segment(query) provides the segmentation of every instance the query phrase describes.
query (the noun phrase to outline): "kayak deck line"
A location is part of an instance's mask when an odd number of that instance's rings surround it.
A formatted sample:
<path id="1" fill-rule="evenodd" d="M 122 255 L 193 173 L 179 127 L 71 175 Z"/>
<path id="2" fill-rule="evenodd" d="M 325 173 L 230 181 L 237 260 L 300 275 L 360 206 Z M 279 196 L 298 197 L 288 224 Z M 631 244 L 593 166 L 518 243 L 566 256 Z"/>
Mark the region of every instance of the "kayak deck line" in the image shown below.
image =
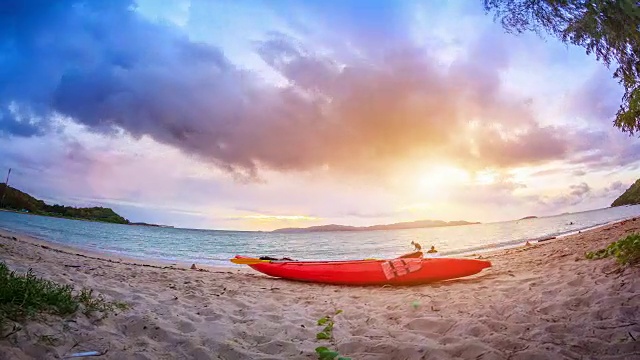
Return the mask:
<path id="1" fill-rule="evenodd" d="M 255 258 L 237 255 L 236 258 L 230 259 L 231 263 L 248 265 L 260 263 L 285 264 L 302 264 L 306 265 L 321 264 L 326 264 L 328 263 L 333 264 L 361 262 L 381 262 L 388 261 L 388 259 L 382 259 L 370 258 L 350 260 L 296 260 L 288 258 L 277 259 L 266 256 L 265 257 Z M 424 259 L 422 251 L 418 251 L 410 253 L 398 257 L 398 259 L 413 259 L 417 258 Z M 431 258 L 430 256 L 426 258 Z"/>

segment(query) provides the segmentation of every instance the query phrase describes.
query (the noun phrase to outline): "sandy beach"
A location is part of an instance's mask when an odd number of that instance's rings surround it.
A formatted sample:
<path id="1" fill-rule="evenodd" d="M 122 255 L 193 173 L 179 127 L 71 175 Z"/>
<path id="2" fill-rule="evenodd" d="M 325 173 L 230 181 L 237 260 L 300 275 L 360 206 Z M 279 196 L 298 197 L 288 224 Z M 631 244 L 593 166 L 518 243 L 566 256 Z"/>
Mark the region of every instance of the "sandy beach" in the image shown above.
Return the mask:
<path id="1" fill-rule="evenodd" d="M 0 359 L 54 359 L 85 351 L 108 351 L 95 359 L 317 359 L 314 348 L 324 345 L 354 359 L 640 359 L 640 267 L 620 269 L 613 259 L 586 260 L 583 253 L 604 247 L 624 235 L 640 231 L 640 217 L 526 247 L 480 255 L 494 266 L 473 277 L 413 287 L 350 287 L 299 283 L 266 277 L 248 268 L 208 268 L 201 271 L 191 270 L 183 264 L 172 266 L 160 263 L 134 264 L 131 260 L 78 251 L 9 232 L 0 232 L 0 258 L 13 270 L 24 273 L 31 267 L 36 275 L 59 282 L 92 289 L 107 299 L 126 302 L 131 307 L 102 319 L 79 313 L 68 318 L 49 316 L 27 322 L 20 329 L 0 335 Z M 344 311 L 335 317 L 334 340 L 316 340 L 318 319 L 339 309 Z"/>

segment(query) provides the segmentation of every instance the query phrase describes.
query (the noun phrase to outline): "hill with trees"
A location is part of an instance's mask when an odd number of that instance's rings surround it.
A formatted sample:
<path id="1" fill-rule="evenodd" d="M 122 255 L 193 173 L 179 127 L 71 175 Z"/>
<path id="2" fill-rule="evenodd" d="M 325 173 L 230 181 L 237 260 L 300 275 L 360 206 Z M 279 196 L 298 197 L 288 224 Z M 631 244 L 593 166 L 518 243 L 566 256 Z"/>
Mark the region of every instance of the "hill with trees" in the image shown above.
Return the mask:
<path id="1" fill-rule="evenodd" d="M 640 204 L 640 178 L 635 183 L 630 186 L 626 191 L 611 204 L 612 207 L 618 206 L 629 205 Z"/>
<path id="2" fill-rule="evenodd" d="M 48 205 L 43 201 L 10 186 L 7 187 L 5 183 L 0 183 L 0 198 L 4 197 L 1 205 L 3 208 L 16 211 L 27 211 L 33 214 L 86 220 L 104 222 L 124 224 L 129 224 L 129 221 L 116 213 L 110 208 L 99 207 L 81 208 L 59 205 Z"/>

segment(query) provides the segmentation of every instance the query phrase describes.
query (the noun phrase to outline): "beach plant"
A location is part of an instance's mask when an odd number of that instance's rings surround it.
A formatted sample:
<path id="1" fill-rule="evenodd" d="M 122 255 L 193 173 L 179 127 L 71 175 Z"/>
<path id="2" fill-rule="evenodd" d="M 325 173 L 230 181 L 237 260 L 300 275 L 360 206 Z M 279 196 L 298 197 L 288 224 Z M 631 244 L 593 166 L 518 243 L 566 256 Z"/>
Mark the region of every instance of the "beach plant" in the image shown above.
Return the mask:
<path id="1" fill-rule="evenodd" d="M 121 302 L 116 301 L 112 302 L 106 301 L 102 295 L 94 296 L 92 289 L 82 289 L 78 295 L 77 299 L 80 303 L 84 305 L 84 309 L 83 313 L 87 316 L 94 312 L 100 312 L 106 315 L 111 312 L 113 312 L 117 309 L 122 310 L 126 310 L 129 308 L 128 304 Z"/>
<path id="2" fill-rule="evenodd" d="M 323 346 L 319 346 L 315 350 L 319 357 L 319 360 L 335 360 L 333 359 L 342 360 L 351 360 L 351 358 L 347 357 L 341 357 L 337 351 L 330 350 L 329 348 Z"/>
<path id="3" fill-rule="evenodd" d="M 82 303 L 86 315 L 94 311 L 100 311 L 104 314 L 120 309 L 124 310 L 128 308 L 127 304 L 119 302 L 108 302 L 101 295 L 94 297 L 92 290 L 84 289 L 76 294 L 72 285 L 64 285 L 35 276 L 32 269 L 28 270 L 26 274 L 19 274 L 10 270 L 4 262 L 0 262 L 0 327 L 9 320 L 20 321 L 41 313 L 45 313 L 63 316 L 75 313 Z"/>
<path id="4" fill-rule="evenodd" d="M 317 326 L 324 326 L 323 330 L 316 334 L 316 339 L 321 340 L 326 340 L 333 341 L 333 328 L 335 324 L 332 316 L 327 315 L 321 318 L 317 322 Z M 351 360 L 351 358 L 341 356 L 337 351 L 332 350 L 325 346 L 320 346 L 315 349 L 319 360 Z M 334 316 L 342 313 L 342 310 L 337 310 L 334 315 Z"/>
<path id="5" fill-rule="evenodd" d="M 316 338 L 320 340 L 329 340 L 333 339 L 333 335 L 332 331 L 335 323 L 331 316 L 328 315 L 321 318 L 317 321 L 317 326 L 325 326 L 321 332 L 317 333 Z M 337 310 L 334 315 L 340 314 L 343 310 Z"/>
<path id="6" fill-rule="evenodd" d="M 18 320 L 35 314 L 39 312 L 44 312 L 62 315 L 70 314 L 76 311 L 78 306 L 78 302 L 73 295 L 73 287 L 69 285 L 61 285 L 51 281 L 38 278 L 34 275 L 31 269 L 24 275 L 19 275 L 9 269 L 4 262 L 0 262 L 0 322 L 7 319 Z"/>
<path id="7" fill-rule="evenodd" d="M 617 241 L 612 243 L 606 248 L 591 252 L 586 252 L 586 259 L 600 259 L 610 257 L 615 257 L 618 263 L 625 265 L 632 265 L 640 262 L 640 233 L 636 233 L 627 236 Z"/>

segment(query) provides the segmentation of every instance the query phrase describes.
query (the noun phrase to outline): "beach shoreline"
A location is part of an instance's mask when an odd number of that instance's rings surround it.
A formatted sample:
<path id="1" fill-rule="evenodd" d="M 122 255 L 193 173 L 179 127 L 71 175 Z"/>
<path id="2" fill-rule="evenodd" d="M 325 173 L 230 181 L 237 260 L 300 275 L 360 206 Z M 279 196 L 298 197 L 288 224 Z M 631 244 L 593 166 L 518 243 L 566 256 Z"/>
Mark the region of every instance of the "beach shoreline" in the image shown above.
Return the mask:
<path id="1" fill-rule="evenodd" d="M 640 217 L 606 223 L 592 229 L 538 243 L 474 255 L 492 261 L 493 267 L 471 277 L 412 287 L 355 287 L 302 283 L 271 278 L 247 268 L 202 266 L 202 271 L 190 270 L 188 264 L 145 261 L 68 247 L 0 229 L 0 259 L 12 269 L 23 273 L 30 269 L 38 276 L 80 288 L 90 288 L 107 299 L 129 303 L 130 309 L 104 319 L 97 319 L 78 314 L 68 318 L 45 317 L 22 325 L 20 330 L 8 336 L 0 335 L 0 359 L 62 358 L 71 352 L 108 350 L 103 359 L 317 359 L 314 349 L 318 346 L 328 346 L 353 359 L 442 359 L 465 358 L 501 359 L 576 358 L 620 359 L 640 357 L 640 271 L 638 267 L 620 268 L 613 259 L 586 260 L 584 254 L 604 247 L 630 233 L 640 232 Z M 317 340 L 314 335 L 322 329 L 315 322 L 322 316 L 333 313 L 338 309 L 344 312 L 335 317 L 334 338 L 330 341 Z"/>
<path id="2" fill-rule="evenodd" d="M 0 235 L 19 238 L 21 240 L 36 246 L 43 246 L 66 253 L 90 258 L 123 263 L 127 263 L 133 265 L 144 265 L 156 267 L 165 267 L 190 268 L 195 262 L 197 266 L 203 269 L 238 269 L 244 267 L 229 263 L 228 266 L 223 265 L 182 260 L 173 260 L 144 257 L 137 257 L 126 254 L 118 253 L 107 250 L 93 249 L 70 245 L 36 236 L 0 227 Z M 532 244 L 555 241 L 564 237 L 622 222 L 635 218 L 636 216 L 629 216 L 629 217 L 562 233 L 551 236 L 545 236 L 540 238 L 524 239 L 512 243 L 477 249 L 477 248 L 467 251 L 457 251 L 452 253 L 446 252 L 442 252 L 437 256 L 467 258 L 476 258 L 479 256 L 486 256 L 490 254 L 503 252 L 510 249 L 518 248 L 528 242 Z"/>
<path id="3" fill-rule="evenodd" d="M 149 267 L 165 269 L 172 269 L 183 270 L 190 269 L 192 263 L 181 261 L 173 261 L 161 259 L 144 259 L 132 257 L 107 251 L 93 250 L 61 244 L 61 243 L 42 239 L 26 234 L 22 234 L 6 229 L 0 228 L 0 237 L 15 239 L 29 245 L 74 256 L 111 263 L 115 263 L 127 265 Z M 200 269 L 208 271 L 218 271 L 241 270 L 241 267 L 233 266 L 224 266 L 204 264 L 195 265 Z"/>

